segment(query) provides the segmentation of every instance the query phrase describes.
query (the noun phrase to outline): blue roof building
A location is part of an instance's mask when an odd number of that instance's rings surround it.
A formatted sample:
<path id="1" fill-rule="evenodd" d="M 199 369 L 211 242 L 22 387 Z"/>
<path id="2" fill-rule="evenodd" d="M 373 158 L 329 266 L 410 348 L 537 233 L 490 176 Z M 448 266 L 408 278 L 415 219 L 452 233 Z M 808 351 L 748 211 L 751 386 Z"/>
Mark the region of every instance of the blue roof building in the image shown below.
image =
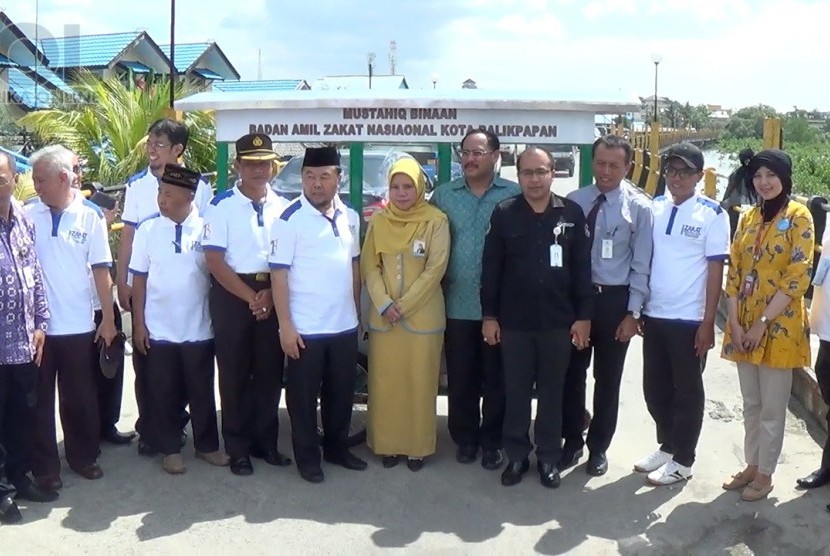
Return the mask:
<path id="1" fill-rule="evenodd" d="M 310 90 L 310 86 L 305 80 L 299 79 L 283 79 L 280 80 L 233 81 L 219 82 L 213 83 L 213 89 L 219 91 L 227 92 L 254 91 L 283 91 Z"/>
<path id="2" fill-rule="evenodd" d="M 238 72 L 223 52 L 215 42 L 207 42 L 203 43 L 176 43 L 173 60 L 178 74 L 187 76 L 192 84 L 200 85 L 206 87 L 216 82 L 239 80 L 240 76 Z M 166 56 L 170 57 L 170 44 L 165 44 L 159 46 Z"/>
<path id="3" fill-rule="evenodd" d="M 128 73 L 148 73 L 153 72 L 161 74 L 169 73 L 170 62 L 166 55 L 145 31 L 93 35 L 85 35 L 61 37 L 50 37 L 41 40 L 43 52 L 49 60 L 49 66 L 54 69 L 62 69 L 70 74 L 74 70 L 85 69 L 103 77 L 122 77 Z"/>

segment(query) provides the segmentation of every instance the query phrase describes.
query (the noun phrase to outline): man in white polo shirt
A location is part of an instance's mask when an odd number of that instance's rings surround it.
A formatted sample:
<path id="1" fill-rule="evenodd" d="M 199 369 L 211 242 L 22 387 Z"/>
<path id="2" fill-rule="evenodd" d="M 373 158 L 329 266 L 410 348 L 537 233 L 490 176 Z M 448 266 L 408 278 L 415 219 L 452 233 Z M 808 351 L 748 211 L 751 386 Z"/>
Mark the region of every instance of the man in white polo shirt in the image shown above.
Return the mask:
<path id="1" fill-rule="evenodd" d="M 317 399 L 320 395 L 324 435 L 322 456 L 326 461 L 354 470 L 363 470 L 368 465 L 349 451 L 346 443 L 349 431 L 356 375 L 358 318 L 357 309 L 360 291 L 360 279 L 357 260 L 359 256 L 359 216 L 342 203 L 338 196 L 341 169 L 339 153 L 332 147 L 306 149 L 302 170 L 303 194 L 284 211 L 272 228 L 270 262 L 274 301 L 280 322 L 279 340 L 288 358 L 286 399 L 292 426 L 292 438 L 294 454 L 300 474 L 307 482 L 318 483 L 324 481 L 317 430 Z"/>
<path id="2" fill-rule="evenodd" d="M 133 312 L 135 324 L 133 335 L 134 347 L 147 356 L 145 369 L 147 413 L 145 427 L 150 443 L 164 455 L 162 468 L 170 474 L 183 474 L 186 468 L 180 453 L 181 443 L 180 403 L 184 397 L 190 408 L 196 457 L 216 466 L 228 465 L 228 457 L 219 451 L 219 443 L 214 392 L 214 352 L 213 333 L 208 309 L 209 275 L 200 240 L 203 222 L 192 202 L 200 178 L 199 173 L 168 163 L 161 179 L 158 200 L 161 216 L 144 221 L 136 232 L 129 269 L 133 277 Z"/>
<path id="3" fill-rule="evenodd" d="M 32 459 L 32 470 L 38 484 L 60 488 L 60 464 L 56 436 L 54 411 L 56 377 L 60 396 L 60 412 L 67 462 L 72 469 L 87 479 L 99 479 L 103 474 L 97 463 L 100 435 L 97 395 L 90 348 L 92 341 L 101 338 L 109 346 L 116 334 L 113 311 L 109 270 L 112 260 L 105 223 L 98 208 L 73 190 L 72 152 L 61 146 L 51 146 L 40 150 L 31 157 L 34 185 L 42 202 L 30 205 L 28 211 L 35 228 L 37 254 L 42 266 L 51 318 L 46 338 L 37 394 L 36 427 Z M 96 291 L 101 301 L 103 320 L 96 333 L 93 320 L 92 292 L 89 277 L 90 267 L 93 273 Z"/>
<path id="4" fill-rule="evenodd" d="M 145 220 L 159 214 L 158 200 L 159 180 L 163 173 L 166 164 L 177 164 L 178 159 L 183 156 L 189 137 L 189 132 L 186 124 L 167 118 L 155 121 L 149 128 L 145 147 L 149 163 L 148 167 L 129 179 L 125 190 L 122 220 L 124 227 L 121 232 L 117 261 L 117 276 L 116 281 L 119 303 L 124 310 L 131 311 L 131 289 L 128 268 L 136 227 Z M 144 355 L 134 349 L 132 357 L 135 376 L 135 391 L 138 413 L 135 429 L 141 436 L 142 418 L 146 413 L 143 393 L 145 388 L 142 379 L 144 363 Z M 201 216 L 205 210 L 213 195 L 210 186 L 202 180 L 199 185 L 194 200 Z M 138 447 L 139 454 L 152 456 L 157 450 L 140 437 Z M 186 404 L 182 404 L 182 429 L 186 424 L 189 417 L 185 409 Z"/>
<path id="5" fill-rule="evenodd" d="M 728 216 L 717 202 L 697 193 L 695 188 L 703 176 L 704 158 L 700 149 L 690 143 L 680 143 L 667 152 L 664 172 L 668 194 L 653 199 L 653 254 L 648 297 L 644 310 L 643 335 L 643 387 L 647 407 L 655 422 L 659 449 L 636 464 L 634 470 L 648 474 L 648 482 L 657 487 L 691 479 L 696 447 L 702 426 L 705 397 L 702 375 L 706 354 L 714 345 L 714 325 L 723 279 L 723 266 L 729 252 L 730 230 Z"/>
<path id="6" fill-rule="evenodd" d="M 241 178 L 235 187 L 215 197 L 206 212 L 202 242 L 213 283 L 210 293 L 210 312 L 214 328 L 222 414 L 222 433 L 232 474 L 249 475 L 254 472 L 250 457 L 262 458 L 269 465 L 288 466 L 292 461 L 278 451 L 278 407 L 281 395 L 284 355 L 277 338 L 279 327 L 273 307 L 268 260 L 270 228 L 288 203 L 273 192 L 269 185 L 276 157 L 269 136 L 262 134 L 248 134 L 237 140 L 235 167 Z"/>

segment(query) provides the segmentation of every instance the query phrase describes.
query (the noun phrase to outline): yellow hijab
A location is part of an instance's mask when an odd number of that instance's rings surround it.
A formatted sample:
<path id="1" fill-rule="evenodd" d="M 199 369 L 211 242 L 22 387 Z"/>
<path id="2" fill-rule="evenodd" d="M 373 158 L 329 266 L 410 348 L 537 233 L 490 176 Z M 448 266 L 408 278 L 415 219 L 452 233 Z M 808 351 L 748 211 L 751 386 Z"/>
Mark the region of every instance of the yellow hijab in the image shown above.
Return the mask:
<path id="1" fill-rule="evenodd" d="M 417 200 L 411 208 L 405 211 L 400 210 L 390 201 L 385 208 L 375 214 L 372 219 L 375 249 L 376 253 L 398 253 L 409 249 L 424 224 L 430 221 L 447 217 L 440 210 L 428 204 L 425 198 L 426 188 L 426 179 L 418 162 L 410 157 L 396 161 L 391 167 L 387 177 L 387 184 L 391 184 L 392 177 L 397 174 L 404 174 L 412 180 L 416 187 Z"/>

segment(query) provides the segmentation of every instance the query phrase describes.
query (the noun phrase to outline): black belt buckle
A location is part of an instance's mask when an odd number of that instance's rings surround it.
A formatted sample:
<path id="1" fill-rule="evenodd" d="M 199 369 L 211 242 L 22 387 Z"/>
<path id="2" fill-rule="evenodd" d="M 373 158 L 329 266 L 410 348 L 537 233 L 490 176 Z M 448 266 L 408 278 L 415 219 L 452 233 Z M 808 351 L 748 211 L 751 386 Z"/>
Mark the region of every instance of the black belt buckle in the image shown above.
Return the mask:
<path id="1" fill-rule="evenodd" d="M 261 273 L 256 273 L 254 276 L 255 281 L 260 282 L 268 282 L 270 277 L 269 273 L 259 272 Z"/>

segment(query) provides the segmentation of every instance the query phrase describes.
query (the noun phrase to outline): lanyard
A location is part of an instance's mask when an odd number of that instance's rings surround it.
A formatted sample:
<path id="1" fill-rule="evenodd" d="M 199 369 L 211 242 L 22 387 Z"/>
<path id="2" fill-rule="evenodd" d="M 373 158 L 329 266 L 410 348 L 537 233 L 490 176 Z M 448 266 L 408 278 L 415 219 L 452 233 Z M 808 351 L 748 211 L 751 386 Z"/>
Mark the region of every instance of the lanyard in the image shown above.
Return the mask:
<path id="1" fill-rule="evenodd" d="M 785 203 L 775 216 L 769 223 L 765 223 L 762 221 L 755 240 L 753 252 L 753 266 L 758 263 L 762 254 L 761 249 L 761 245 L 765 239 L 770 229 L 774 227 L 783 211 L 783 209 L 787 206 Z"/>

